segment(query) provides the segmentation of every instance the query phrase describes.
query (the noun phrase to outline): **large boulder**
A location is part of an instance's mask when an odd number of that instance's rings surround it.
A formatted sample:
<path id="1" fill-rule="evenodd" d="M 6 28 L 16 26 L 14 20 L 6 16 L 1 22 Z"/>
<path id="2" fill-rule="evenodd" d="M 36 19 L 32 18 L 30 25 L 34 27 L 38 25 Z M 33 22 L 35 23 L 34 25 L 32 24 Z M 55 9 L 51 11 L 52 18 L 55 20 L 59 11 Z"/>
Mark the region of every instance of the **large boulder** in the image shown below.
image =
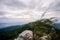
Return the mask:
<path id="1" fill-rule="evenodd" d="M 44 36 L 40 37 L 40 40 L 47 40 L 48 38 L 48 36 Z"/>
<path id="2" fill-rule="evenodd" d="M 33 32 L 29 30 L 27 30 L 23 31 L 20 35 L 19 33 L 19 36 L 17 37 L 18 38 L 13 40 L 32 40 L 33 36 Z"/>

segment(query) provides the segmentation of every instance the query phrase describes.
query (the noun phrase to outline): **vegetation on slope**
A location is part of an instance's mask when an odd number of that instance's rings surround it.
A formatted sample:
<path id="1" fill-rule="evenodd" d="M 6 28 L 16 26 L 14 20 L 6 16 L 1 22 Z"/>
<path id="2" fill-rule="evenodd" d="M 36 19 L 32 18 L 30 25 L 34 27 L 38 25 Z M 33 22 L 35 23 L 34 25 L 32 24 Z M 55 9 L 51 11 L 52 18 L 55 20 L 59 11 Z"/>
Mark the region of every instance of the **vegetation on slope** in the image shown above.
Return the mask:
<path id="1" fill-rule="evenodd" d="M 40 20 L 37 20 L 39 21 L 29 23 L 24 25 L 18 26 L 13 26 L 1 29 L 0 30 L 0 40 L 14 40 L 14 38 L 18 38 L 17 37 L 21 32 L 25 30 L 29 30 L 33 31 L 33 36 L 34 34 L 33 40 L 39 40 L 39 38 L 45 35 L 48 35 L 48 39 L 46 40 L 60 40 L 60 37 L 59 32 L 58 34 L 56 27 L 55 29 L 55 24 L 50 20 L 52 19 L 44 19 Z"/>

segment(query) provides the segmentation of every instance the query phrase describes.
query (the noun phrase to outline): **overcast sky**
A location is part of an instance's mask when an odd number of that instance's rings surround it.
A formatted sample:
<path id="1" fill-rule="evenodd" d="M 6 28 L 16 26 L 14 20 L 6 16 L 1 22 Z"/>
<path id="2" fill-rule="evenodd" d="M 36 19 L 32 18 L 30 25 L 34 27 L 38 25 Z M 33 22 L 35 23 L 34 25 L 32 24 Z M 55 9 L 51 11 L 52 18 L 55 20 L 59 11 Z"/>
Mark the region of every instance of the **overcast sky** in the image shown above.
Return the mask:
<path id="1" fill-rule="evenodd" d="M 58 19 L 60 19 L 60 0 L 0 0 L 0 23 L 20 23 L 20 24 L 24 24 L 25 23 L 40 19 L 41 16 L 48 9 L 47 13 L 45 14 L 44 18 L 57 17 Z M 49 9 L 48 9 L 49 8 Z"/>

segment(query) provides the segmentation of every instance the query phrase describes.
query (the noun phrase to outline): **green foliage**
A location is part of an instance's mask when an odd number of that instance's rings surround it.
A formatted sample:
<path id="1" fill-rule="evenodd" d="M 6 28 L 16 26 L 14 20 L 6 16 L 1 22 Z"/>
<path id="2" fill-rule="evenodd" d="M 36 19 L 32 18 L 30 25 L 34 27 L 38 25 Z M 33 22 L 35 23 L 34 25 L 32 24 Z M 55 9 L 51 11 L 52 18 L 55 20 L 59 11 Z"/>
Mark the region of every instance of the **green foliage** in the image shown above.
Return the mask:
<path id="1" fill-rule="evenodd" d="M 39 40 L 39 38 L 45 35 L 49 36 L 48 37 L 48 40 L 58 40 L 56 39 L 60 40 L 60 36 L 59 35 L 56 31 L 55 28 L 56 30 L 54 23 L 50 20 L 52 19 L 43 19 L 41 20 L 37 20 L 39 21 L 29 23 L 24 25 L 18 26 L 13 26 L 1 29 L 0 30 L 0 40 L 13 40 L 18 37 L 18 36 L 21 32 L 25 30 L 29 30 L 33 31 L 33 36 L 34 34 L 33 40 Z"/>
<path id="2" fill-rule="evenodd" d="M 30 28 L 26 26 L 25 28 L 25 24 L 24 26 L 13 26 L 1 29 L 0 30 L 0 40 L 12 40 L 18 37 L 19 34 L 23 31 L 27 29 L 28 29 Z"/>

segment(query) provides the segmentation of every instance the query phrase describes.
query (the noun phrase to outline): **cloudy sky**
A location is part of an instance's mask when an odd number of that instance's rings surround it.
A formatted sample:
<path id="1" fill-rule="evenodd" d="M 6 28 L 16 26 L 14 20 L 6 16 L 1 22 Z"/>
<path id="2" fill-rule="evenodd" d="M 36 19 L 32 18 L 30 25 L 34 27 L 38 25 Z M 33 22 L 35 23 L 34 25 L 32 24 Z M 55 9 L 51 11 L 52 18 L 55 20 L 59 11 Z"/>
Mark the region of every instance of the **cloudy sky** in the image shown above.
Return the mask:
<path id="1" fill-rule="evenodd" d="M 11 23 L 15 24 L 13 23 L 19 24 L 23 24 L 33 21 L 40 19 L 42 14 L 46 11 L 46 13 L 44 17 L 44 18 L 57 17 L 59 20 L 60 18 L 60 0 L 0 0 L 0 26 L 2 22 L 3 23 Z M 49 9 L 48 10 L 48 11 L 45 10 Z"/>

